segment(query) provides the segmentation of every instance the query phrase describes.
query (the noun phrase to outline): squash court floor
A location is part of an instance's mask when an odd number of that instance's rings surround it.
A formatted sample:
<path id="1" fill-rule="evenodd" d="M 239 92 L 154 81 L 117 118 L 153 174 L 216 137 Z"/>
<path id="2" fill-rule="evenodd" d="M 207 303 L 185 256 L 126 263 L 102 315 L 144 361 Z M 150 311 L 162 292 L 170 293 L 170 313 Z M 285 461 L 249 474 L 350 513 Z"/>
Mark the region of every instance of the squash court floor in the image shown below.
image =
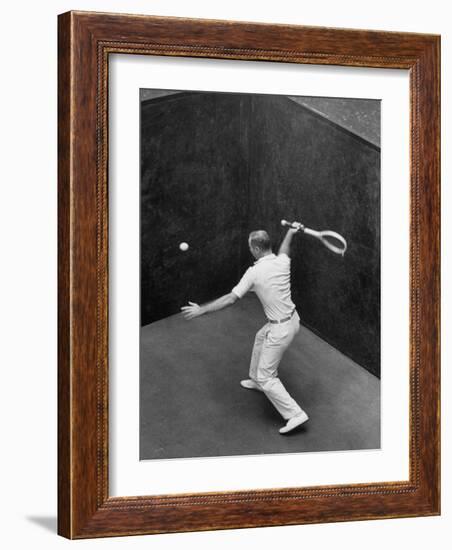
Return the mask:
<path id="1" fill-rule="evenodd" d="M 279 376 L 289 392 L 311 418 L 306 424 L 287 435 L 280 435 L 278 429 L 286 423 L 262 393 L 242 388 L 239 381 L 248 377 L 249 361 L 256 331 L 265 323 L 261 306 L 255 296 L 247 295 L 230 308 L 189 321 L 178 314 L 141 328 L 140 369 L 140 459 L 156 459 L 245 455 L 372 449 L 380 448 L 380 380 L 348 358 L 303 326 L 286 352 L 279 367 Z"/>

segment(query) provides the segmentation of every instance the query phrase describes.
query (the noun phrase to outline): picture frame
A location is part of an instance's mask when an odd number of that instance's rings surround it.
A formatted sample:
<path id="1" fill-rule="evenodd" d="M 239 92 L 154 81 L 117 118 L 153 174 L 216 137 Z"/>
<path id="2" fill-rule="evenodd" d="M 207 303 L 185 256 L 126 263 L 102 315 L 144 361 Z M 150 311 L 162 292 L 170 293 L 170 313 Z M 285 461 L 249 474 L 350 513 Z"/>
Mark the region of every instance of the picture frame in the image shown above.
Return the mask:
<path id="1" fill-rule="evenodd" d="M 174 18 L 72 11 L 59 15 L 58 62 L 58 507 L 58 534 L 71 539 L 128 535 L 436 515 L 440 514 L 440 232 L 440 124 L 439 120 L 440 62 L 440 37 L 435 35 Z M 109 455 L 109 317 L 108 307 L 109 287 L 108 250 L 109 228 L 108 191 L 108 97 L 109 55 L 124 54 L 192 57 L 359 67 L 406 69 L 410 75 L 410 336 L 409 367 L 410 373 L 409 480 L 360 484 L 138 496 L 109 496 Z"/>

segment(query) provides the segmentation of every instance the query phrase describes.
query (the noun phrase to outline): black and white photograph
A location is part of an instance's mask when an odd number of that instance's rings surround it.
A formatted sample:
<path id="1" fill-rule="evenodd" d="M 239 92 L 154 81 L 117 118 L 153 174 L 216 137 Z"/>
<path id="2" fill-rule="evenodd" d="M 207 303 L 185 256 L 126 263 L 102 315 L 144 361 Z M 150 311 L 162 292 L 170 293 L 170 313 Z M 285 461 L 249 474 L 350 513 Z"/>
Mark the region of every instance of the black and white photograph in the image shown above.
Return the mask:
<path id="1" fill-rule="evenodd" d="M 140 309 L 140 460 L 380 449 L 380 100 L 367 99 L 140 89 Z"/>
<path id="2" fill-rule="evenodd" d="M 452 538 L 452 411 L 448 397 L 452 390 L 452 284 L 452 199 L 451 110 L 447 91 L 452 81 L 452 23 L 447 2 L 411 3 L 346 1 L 293 2 L 93 0 L 30 2 L 17 1 L 3 4 L 2 146 L 0 220 L 2 238 L 2 396 L 2 545 L 3 549 L 84 550 L 266 550 L 378 550 L 394 548 L 447 550 Z"/>

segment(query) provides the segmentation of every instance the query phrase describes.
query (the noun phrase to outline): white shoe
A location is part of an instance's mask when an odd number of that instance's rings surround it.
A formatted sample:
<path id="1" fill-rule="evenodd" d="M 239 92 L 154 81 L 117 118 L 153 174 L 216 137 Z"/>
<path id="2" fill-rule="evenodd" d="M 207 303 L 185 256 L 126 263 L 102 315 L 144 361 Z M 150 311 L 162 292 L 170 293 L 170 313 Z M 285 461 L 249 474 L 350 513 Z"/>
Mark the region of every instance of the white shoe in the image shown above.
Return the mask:
<path id="1" fill-rule="evenodd" d="M 247 389 L 262 391 L 262 390 L 258 384 L 252 380 L 250 379 L 245 379 L 247 380 L 243 380 L 240 382 L 241 386 Z"/>
<path id="2" fill-rule="evenodd" d="M 288 433 L 297 427 L 300 426 L 310 419 L 309 418 L 307 414 L 303 411 L 302 412 L 293 417 L 288 420 L 286 425 L 278 430 L 282 434 Z"/>

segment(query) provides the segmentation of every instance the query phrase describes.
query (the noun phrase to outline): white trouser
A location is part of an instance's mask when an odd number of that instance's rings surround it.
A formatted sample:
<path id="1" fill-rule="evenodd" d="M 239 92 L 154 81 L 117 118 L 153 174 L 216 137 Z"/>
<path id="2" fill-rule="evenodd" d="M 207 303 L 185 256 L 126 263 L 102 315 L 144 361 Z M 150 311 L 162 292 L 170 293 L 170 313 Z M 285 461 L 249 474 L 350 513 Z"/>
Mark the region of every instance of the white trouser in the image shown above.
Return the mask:
<path id="1" fill-rule="evenodd" d="M 300 320 L 296 311 L 290 320 L 282 323 L 267 323 L 257 332 L 252 353 L 249 374 L 250 378 L 256 382 L 284 419 L 288 419 L 302 412 L 301 408 L 289 394 L 278 377 L 278 367 L 284 353 L 291 343 L 294 337 L 298 333 Z"/>

